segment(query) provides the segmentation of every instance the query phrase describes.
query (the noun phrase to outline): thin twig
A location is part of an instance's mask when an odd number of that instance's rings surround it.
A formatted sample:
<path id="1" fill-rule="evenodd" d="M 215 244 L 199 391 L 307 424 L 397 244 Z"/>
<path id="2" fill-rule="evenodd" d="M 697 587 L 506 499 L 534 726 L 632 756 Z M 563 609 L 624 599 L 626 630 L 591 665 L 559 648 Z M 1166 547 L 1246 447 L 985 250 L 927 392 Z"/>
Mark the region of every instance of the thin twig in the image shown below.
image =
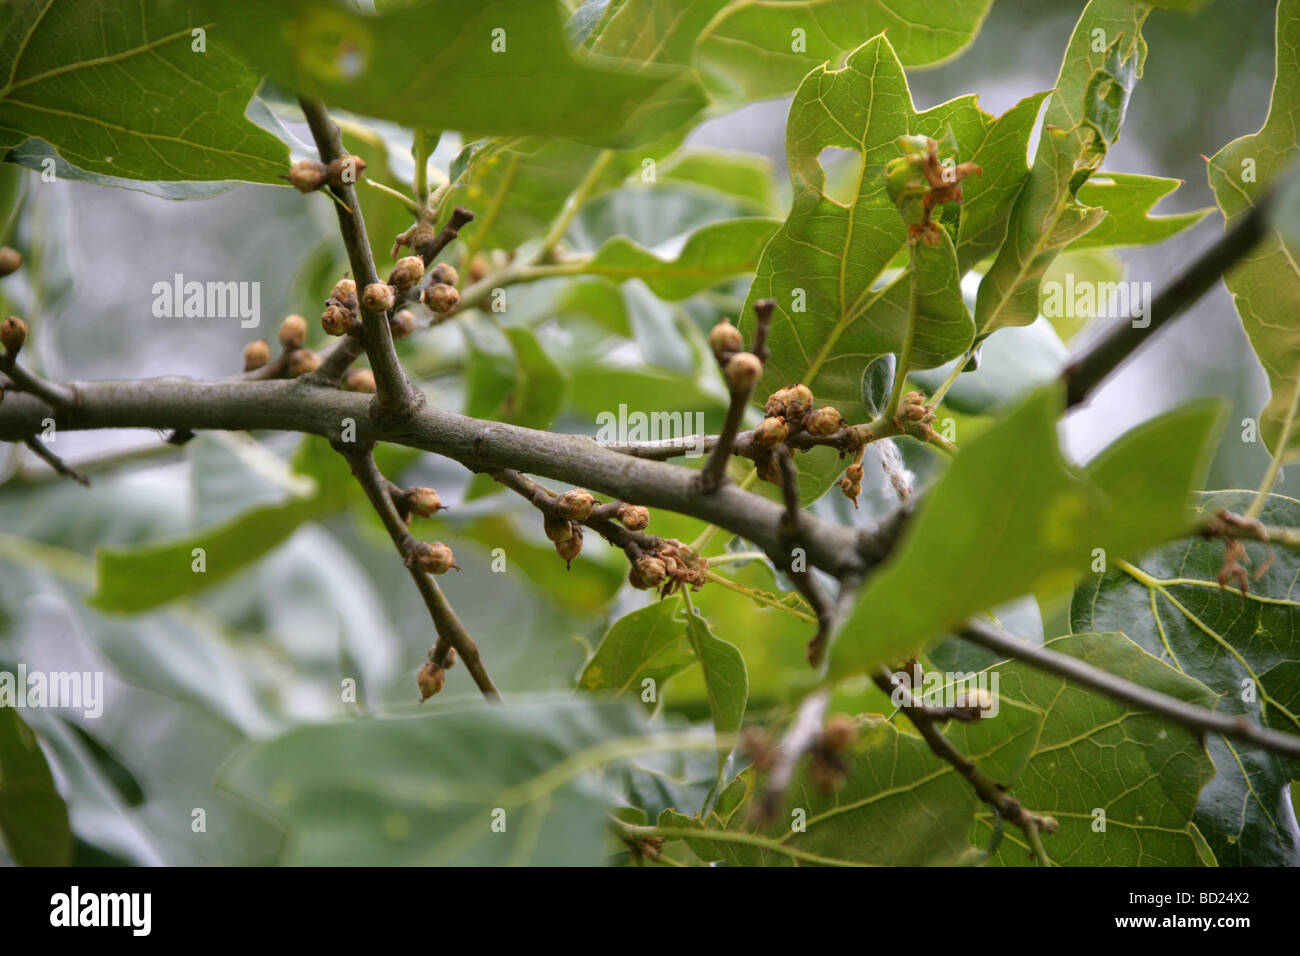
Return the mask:
<path id="1" fill-rule="evenodd" d="M 1100 384 L 1158 331 L 1203 295 L 1266 234 L 1277 192 L 1276 188 L 1269 188 L 1248 211 L 1240 216 L 1214 244 L 1199 256 L 1151 302 L 1149 322 L 1143 327 L 1135 326 L 1131 316 L 1117 319 L 1103 338 L 1065 368 L 1061 377 L 1066 387 L 1068 409 L 1082 404 Z"/>
<path id="2" fill-rule="evenodd" d="M 84 486 L 89 487 L 91 483 L 89 478 L 80 472 L 67 465 L 64 461 L 52 452 L 35 436 L 30 436 L 24 439 L 24 444 L 51 467 L 59 475 L 73 479 Z"/>
<path id="3" fill-rule="evenodd" d="M 705 494 L 714 492 L 721 487 L 726 477 L 726 469 L 734 448 L 737 435 L 755 383 L 729 386 L 729 406 L 721 433 L 698 477 L 698 489 Z M 755 303 L 756 325 L 753 342 L 753 348 L 766 354 L 766 341 L 775 303 L 768 298 Z M 754 355 L 762 362 L 764 357 L 755 350 Z M 725 367 L 720 358 L 720 363 L 725 371 Z"/>
<path id="4" fill-rule="evenodd" d="M 16 355 L 8 354 L 0 354 L 0 371 L 6 374 L 11 381 L 5 388 L 9 391 L 27 393 L 40 399 L 53 410 L 61 410 L 77 405 L 77 393 L 69 387 L 48 382 L 19 364 Z"/>
<path id="5" fill-rule="evenodd" d="M 1259 746 L 1267 750 L 1291 757 L 1300 756 L 1300 738 L 1256 725 L 1243 716 L 1223 714 L 1200 707 L 1126 680 L 1073 657 L 1030 644 L 978 619 L 970 619 L 959 634 L 963 639 L 992 651 L 1005 658 L 1013 658 L 1086 687 L 1141 710 L 1161 716 L 1198 733 L 1211 732 Z"/>
<path id="6" fill-rule="evenodd" d="M 438 645 L 434 651 L 435 663 L 445 663 L 447 644 L 454 648 L 485 698 L 499 701 L 500 695 L 487 671 L 476 644 L 462 624 L 434 578 L 412 565 L 408 570 L 421 594 L 432 618 L 438 635 Z M 336 448 L 342 453 L 400 553 L 404 558 L 415 544 L 393 501 L 388 482 L 377 468 L 369 445 L 362 448 L 336 444 Z M 438 660 L 440 647 L 442 660 Z"/>
<path id="7" fill-rule="evenodd" d="M 807 658 L 813 667 L 819 666 L 823 658 L 835 617 L 834 605 L 805 563 L 797 560 L 805 554 L 800 546 L 803 536 L 802 511 L 796 470 L 789 447 L 783 444 L 777 447 L 776 452 L 782 476 L 782 487 L 785 509 L 782 519 L 781 536 L 789 545 L 779 561 L 775 555 L 769 555 L 777 566 L 783 570 L 817 615 L 818 627 L 807 648 Z"/>
<path id="8" fill-rule="evenodd" d="M 376 382 L 376 401 L 379 408 L 391 412 L 399 412 L 417 403 L 420 395 L 409 383 L 397 355 L 386 314 L 372 312 L 362 301 L 360 305 L 364 345 Z M 354 185 L 347 182 L 330 188 L 342 204 L 335 204 L 341 233 L 359 294 L 368 285 L 380 282 Z M 300 97 L 300 105 L 310 128 L 322 161 L 327 164 L 343 155 L 342 135 L 321 103 Z"/>

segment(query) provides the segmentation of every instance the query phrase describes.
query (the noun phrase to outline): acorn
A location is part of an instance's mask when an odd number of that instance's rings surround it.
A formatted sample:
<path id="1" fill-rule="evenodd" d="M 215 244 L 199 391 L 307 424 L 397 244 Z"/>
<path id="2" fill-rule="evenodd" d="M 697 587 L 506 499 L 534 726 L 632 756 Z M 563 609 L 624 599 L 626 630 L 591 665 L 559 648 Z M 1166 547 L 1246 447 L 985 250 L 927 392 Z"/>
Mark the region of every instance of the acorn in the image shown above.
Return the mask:
<path id="1" fill-rule="evenodd" d="M 407 491 L 407 501 L 412 512 L 423 518 L 429 518 L 444 507 L 435 489 L 427 487 L 413 487 Z"/>
<path id="2" fill-rule="evenodd" d="M 440 263 L 435 266 L 431 272 L 431 283 L 436 284 L 442 284 L 454 287 L 459 285 L 460 279 L 458 272 L 453 266 L 445 263 Z"/>
<path id="3" fill-rule="evenodd" d="M 443 664 L 444 670 L 449 670 L 453 668 L 457 661 L 457 654 L 454 647 L 448 647 L 445 657 L 444 666 Z"/>
<path id="4" fill-rule="evenodd" d="M 649 522 L 649 514 L 648 509 L 642 506 L 623 503 L 618 509 L 617 518 L 628 530 L 639 531 L 647 527 Z"/>
<path id="5" fill-rule="evenodd" d="M 373 372 L 369 369 L 351 369 L 345 377 L 344 387 L 347 391 L 363 393 L 375 393 L 377 389 L 376 381 Z"/>
<path id="6" fill-rule="evenodd" d="M 574 525 L 569 520 L 550 514 L 545 514 L 543 522 L 544 531 L 549 540 L 555 543 L 559 543 L 574 535 Z"/>
<path id="7" fill-rule="evenodd" d="M 739 329 L 728 320 L 724 319 L 710 330 L 708 340 L 710 346 L 715 355 L 721 358 L 724 354 L 740 352 L 744 350 L 744 339 Z"/>
<path id="8" fill-rule="evenodd" d="M 345 155 L 331 161 L 326 169 L 327 182 L 332 186 L 339 187 L 356 183 L 363 175 L 367 164 L 361 157 L 353 155 Z"/>
<path id="9" fill-rule="evenodd" d="M 861 485 L 860 481 L 854 481 L 847 477 L 842 477 L 839 483 L 840 490 L 845 497 L 853 501 L 855 508 L 858 506 L 858 498 L 861 493 Z"/>
<path id="10" fill-rule="evenodd" d="M 649 589 L 657 586 L 663 582 L 667 575 L 667 569 L 664 561 L 652 554 L 641 554 L 633 563 L 629 573 L 629 582 L 638 589 Z"/>
<path id="11" fill-rule="evenodd" d="M 419 327 L 415 315 L 409 310 L 404 309 L 396 313 L 389 322 L 391 335 L 396 341 L 408 337 Z"/>
<path id="12" fill-rule="evenodd" d="M 344 306 L 337 304 L 330 304 L 323 312 L 321 318 L 321 327 L 330 336 L 341 336 L 350 333 L 357 323 L 355 316 Z"/>
<path id="13" fill-rule="evenodd" d="M 789 432 L 785 423 L 781 418 L 767 417 L 755 429 L 753 435 L 754 444 L 761 448 L 770 449 L 785 441 Z"/>
<path id="14" fill-rule="evenodd" d="M 288 178 L 293 187 L 304 194 L 316 191 L 322 188 L 328 180 L 328 175 L 326 166 L 318 161 L 308 159 L 295 162 L 291 167 Z"/>
<path id="15" fill-rule="evenodd" d="M 459 304 L 460 296 L 457 290 L 450 285 L 443 283 L 434 283 L 423 290 L 422 297 L 426 306 L 436 313 L 444 313 L 448 312 Z"/>
<path id="16" fill-rule="evenodd" d="M 288 369 L 291 375 L 295 377 L 316 371 L 320 366 L 322 360 L 318 354 L 310 350 L 299 348 L 290 352 L 288 360 Z"/>
<path id="17" fill-rule="evenodd" d="M 754 354 L 746 352 L 738 352 L 729 359 L 725 368 L 725 373 L 729 386 L 734 390 L 750 388 L 757 382 L 762 373 L 762 363 Z"/>
<path id="18" fill-rule="evenodd" d="M 787 406 L 791 415 L 797 411 L 804 412 L 811 408 L 814 398 L 812 391 L 805 385 L 797 384 L 789 387 L 789 396 L 787 400 Z"/>
<path id="19" fill-rule="evenodd" d="M 350 278 L 343 278 L 336 283 L 331 292 L 331 298 L 341 304 L 347 307 L 355 308 L 357 304 L 357 290 L 355 281 Z"/>
<path id="20" fill-rule="evenodd" d="M 17 251 L 9 247 L 4 247 L 0 249 L 0 277 L 7 276 L 17 271 L 22 265 L 24 260 L 22 255 Z"/>
<path id="21" fill-rule="evenodd" d="M 22 318 L 15 316 L 9 316 L 0 325 L 0 343 L 3 347 L 6 354 L 13 356 L 19 352 L 27 340 L 28 326 Z"/>
<path id="22" fill-rule="evenodd" d="M 469 278 L 471 282 L 477 282 L 486 277 L 489 271 L 489 262 L 487 258 L 481 254 L 473 256 L 469 268 Z"/>
<path id="23" fill-rule="evenodd" d="M 385 313 L 392 308 L 395 302 L 396 294 L 394 287 L 385 283 L 377 282 L 366 286 L 362 294 L 362 301 L 367 309 L 376 313 Z"/>
<path id="24" fill-rule="evenodd" d="M 852 483 L 860 483 L 864 475 L 863 467 L 859 462 L 846 467 L 845 475 Z"/>
<path id="25" fill-rule="evenodd" d="M 456 568 L 452 551 L 448 546 L 440 542 L 426 543 L 421 542 L 416 545 L 411 555 L 411 564 L 426 573 L 441 574 L 452 568 Z"/>
<path id="26" fill-rule="evenodd" d="M 424 664 L 417 675 L 417 683 L 421 696 L 421 702 L 425 701 L 442 690 L 445 683 L 444 669 L 429 661 Z"/>
<path id="27" fill-rule="evenodd" d="M 554 543 L 555 550 L 558 556 L 565 560 L 567 566 L 580 554 L 582 547 L 582 536 L 579 528 L 577 532 L 565 539 Z"/>
<path id="28" fill-rule="evenodd" d="M 439 231 L 432 225 L 428 223 L 422 223 L 398 239 L 400 244 L 408 244 L 413 252 L 418 255 L 427 263 L 435 257 L 438 251 L 438 240 Z"/>
<path id="29" fill-rule="evenodd" d="M 555 510 L 558 515 L 571 521 L 581 522 L 589 518 L 596 503 L 592 495 L 587 491 L 580 489 L 574 489 L 561 494 L 555 501 Z"/>
<path id="30" fill-rule="evenodd" d="M 841 753 L 850 748 L 857 739 L 858 733 L 856 723 L 853 718 L 848 715 L 840 713 L 831 715 L 827 720 L 822 732 L 820 740 L 821 746 L 832 753 Z"/>
<path id="31" fill-rule="evenodd" d="M 815 436 L 825 437 L 835 434 L 843 425 L 842 417 L 836 408 L 829 406 L 822 406 L 808 416 L 805 422 L 806 429 Z"/>
<path id="32" fill-rule="evenodd" d="M 282 347 L 288 351 L 301 348 L 305 341 L 307 333 L 307 322 L 301 315 L 293 314 L 284 319 L 279 329 L 279 341 Z"/>
<path id="33" fill-rule="evenodd" d="M 259 339 L 249 343 L 243 348 L 243 367 L 245 372 L 250 372 L 266 365 L 270 358 L 270 348 L 268 343 L 264 340 Z"/>
<path id="34" fill-rule="evenodd" d="M 398 260 L 391 272 L 388 280 L 389 284 L 395 288 L 398 293 L 404 292 L 416 285 L 423 277 L 425 266 L 424 259 L 417 255 L 403 257 Z"/>

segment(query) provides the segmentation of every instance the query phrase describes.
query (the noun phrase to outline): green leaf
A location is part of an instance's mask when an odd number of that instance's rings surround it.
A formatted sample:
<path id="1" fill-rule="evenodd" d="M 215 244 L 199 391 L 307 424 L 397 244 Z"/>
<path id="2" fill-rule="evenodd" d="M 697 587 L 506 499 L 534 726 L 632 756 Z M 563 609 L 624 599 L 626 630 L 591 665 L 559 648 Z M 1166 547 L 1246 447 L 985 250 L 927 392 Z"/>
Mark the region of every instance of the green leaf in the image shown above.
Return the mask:
<path id="1" fill-rule="evenodd" d="M 772 161 L 765 156 L 712 149 L 693 148 L 681 151 L 664 164 L 658 175 L 662 180 L 697 184 L 728 194 L 753 205 L 756 212 L 767 214 L 776 211 L 776 201 L 774 195 Z"/>
<path id="2" fill-rule="evenodd" d="M 848 773 L 840 790 L 826 794 L 810 779 L 807 760 L 797 772 L 788 791 L 785 812 L 764 828 L 753 831 L 749 810 L 758 792 L 753 770 L 743 772 L 744 800 L 724 816 L 712 812 L 703 820 L 675 813 L 660 817 L 659 824 L 700 830 L 700 836 L 687 838 L 688 845 L 702 858 L 747 866 L 798 865 L 953 865 L 971 856 L 969 837 L 978 800 L 964 779 L 944 771 L 945 766 L 919 738 L 899 732 L 892 724 L 879 719 L 864 726 L 855 745 L 845 754 Z M 791 826 L 802 816 L 803 829 Z"/>
<path id="3" fill-rule="evenodd" d="M 223 784 L 274 814 L 289 834 L 281 863 L 288 865 L 597 865 L 609 849 L 606 813 L 617 802 L 613 784 L 596 770 L 654 746 L 636 710 L 623 702 L 540 698 L 493 706 L 479 703 L 431 713 L 304 726 L 239 752 L 222 774 Z"/>
<path id="4" fill-rule="evenodd" d="M 1188 527 L 1187 496 L 1204 473 L 1208 444 L 1218 418 L 1217 406 L 1200 405 L 1168 414 L 1121 437 L 1081 474 L 1067 465 L 1060 453 L 1055 423 L 1063 401 L 1055 386 L 1040 391 L 966 446 L 925 498 L 890 560 L 866 582 L 831 653 L 830 671 L 835 677 L 858 673 L 872 665 L 906 657 L 976 613 L 1023 594 L 1064 589 L 1087 567 L 1097 547 L 1113 557 L 1142 550 Z"/>
<path id="5" fill-rule="evenodd" d="M 1107 215 L 1096 227 L 1069 245 L 1070 251 L 1105 247 L 1114 248 L 1158 243 L 1198 223 L 1211 211 L 1209 207 L 1191 212 L 1166 216 L 1150 216 L 1150 210 L 1165 197 L 1173 193 L 1181 184 L 1181 180 L 1132 174 L 1107 172 L 1096 174 L 1079 188 L 1077 198 L 1083 205 L 1107 209 Z"/>
<path id="6" fill-rule="evenodd" d="M 305 437 L 295 458 L 294 470 L 315 479 L 317 487 L 312 495 L 294 497 L 285 502 L 255 507 L 225 522 L 169 542 L 148 544 L 124 549 L 98 548 L 96 555 L 96 588 L 86 603 L 101 610 L 119 613 L 137 613 L 201 591 L 227 578 L 262 557 L 291 536 L 303 524 L 342 509 L 352 488 L 352 479 L 344 459 L 331 449 L 323 438 Z M 195 571 L 196 549 L 202 549 L 206 572 Z"/>
<path id="7" fill-rule="evenodd" d="M 953 723 L 946 732 L 960 750 L 979 752 L 990 740 L 1015 731 L 1033 743 L 1021 764 L 1010 766 L 981 761 L 980 767 L 1010 789 L 1016 800 L 1033 812 L 1054 817 L 1061 827 L 1042 841 L 1052 863 L 1068 866 L 1198 866 L 1206 862 L 1194 817 L 1198 793 L 1214 772 L 1202 743 L 1193 732 L 1022 663 L 1013 661 L 998 664 L 989 673 L 1000 704 L 997 716 L 963 725 Z M 1208 707 L 1214 698 L 1205 685 L 1181 675 L 1136 646 L 1121 633 L 1073 634 L 1047 642 L 1047 649 L 1072 656 L 1112 674 L 1191 703 Z M 1002 865 L 1033 865 L 1023 833 L 1003 822 L 1002 841 L 991 861 Z M 1020 709 L 1035 716 L 1030 726 L 1013 730 L 998 725 Z M 987 845 L 993 820 L 983 807 L 973 842 Z M 1105 812 L 1104 829 L 1100 827 L 1099 809 Z M 1008 748 L 1005 756 L 1017 756 L 1017 748 Z"/>
<path id="8" fill-rule="evenodd" d="M 825 63 L 837 64 L 866 38 L 886 31 L 904 66 L 933 65 L 955 56 L 974 39 L 993 0 L 891 0 L 791 0 L 779 3 L 752 0 L 614 0 L 586 40 L 594 51 L 631 60 L 699 66 L 705 72 L 710 90 L 722 103 L 735 103 L 781 96 L 796 88 L 806 73 Z"/>
<path id="9" fill-rule="evenodd" d="M 612 624 L 584 668 L 577 683 L 583 690 L 641 697 L 645 690 L 643 682 L 651 679 L 654 683 L 653 699 L 647 703 L 657 704 L 662 697 L 662 689 L 672 677 L 694 664 L 696 657 L 683 647 L 687 629 L 678 614 L 682 603 L 677 598 L 658 601 L 623 616 Z"/>
<path id="10" fill-rule="evenodd" d="M 718 735 L 733 734 L 740 729 L 748 700 L 749 686 L 744 658 L 735 646 L 716 637 L 707 620 L 687 605 L 686 629 L 703 674 L 715 731 Z M 721 748 L 718 757 L 720 770 L 726 759 L 728 748 Z"/>
<path id="11" fill-rule="evenodd" d="M 1300 240 L 1273 229 L 1224 278 L 1252 344 L 1268 376 L 1272 394 L 1260 417 L 1261 436 L 1272 452 L 1286 463 L 1300 459 L 1300 342 L 1294 319 L 1300 312 Z M 1229 225 L 1253 205 L 1258 195 L 1296 164 L 1300 151 L 1296 130 L 1300 120 L 1300 0 L 1280 0 L 1277 11 L 1276 72 L 1269 114 L 1259 132 L 1233 140 L 1211 158 L 1207 172 L 1212 189 Z"/>
<path id="12" fill-rule="evenodd" d="M 22 866 L 45 866 L 66 865 L 70 859 L 72 844 L 67 808 L 55 785 L 54 780 L 36 737 L 22 720 L 13 706 L 0 706 L 0 838 L 13 861 Z"/>
<path id="13" fill-rule="evenodd" d="M 459 130 L 470 135 L 548 135 L 604 146 L 633 146 L 652 142 L 682 127 L 706 105 L 703 91 L 691 72 L 673 66 L 640 66 L 633 72 L 617 61 L 570 50 L 557 3 L 528 0 L 487 0 L 469 5 L 458 0 L 428 0 L 368 15 L 337 2 L 325 6 L 315 0 L 291 0 L 269 5 L 258 0 L 211 0 L 209 4 L 245 57 L 288 87 L 338 108 L 411 126 Z"/>
<path id="14" fill-rule="evenodd" d="M 213 25 L 179 4 L 129 0 L 104 0 L 90 9 L 71 0 L 29 0 L 20 4 L 0 45 L 0 75 L 7 79 L 0 91 L 0 150 L 14 149 L 32 137 L 47 141 L 69 165 L 63 171 L 83 170 L 91 182 L 103 177 L 122 180 L 284 182 L 289 160 L 286 145 L 244 115 L 259 81 L 230 51 L 236 46 L 236 31 Z M 195 52 L 193 28 L 206 29 L 206 52 Z"/>
<path id="15" fill-rule="evenodd" d="M 531 329 L 520 326 L 511 326 L 500 330 L 509 349 L 508 354 L 483 352 L 477 342 L 473 345 L 477 361 L 471 367 L 467 387 L 468 393 L 467 414 L 534 428 L 548 427 L 566 400 L 567 375 L 546 352 Z"/>
<path id="16" fill-rule="evenodd" d="M 963 97 L 916 114 L 902 69 L 888 39 L 878 36 L 852 53 L 842 69 L 819 68 L 808 75 L 793 99 L 787 130 L 787 151 L 794 195 L 790 215 L 763 252 L 742 321 L 752 324 L 751 305 L 761 297 L 777 301 L 763 386 L 769 391 L 798 380 L 808 384 L 819 398 L 850 408 L 859 401 L 862 369 L 876 355 L 900 351 L 905 337 L 909 282 L 903 275 L 882 288 L 877 281 L 907 247 L 907 230 L 885 188 L 882 167 L 899 154 L 898 137 L 907 134 L 926 134 L 942 140 L 950 130 L 958 143 L 961 159 L 988 165 L 987 185 L 975 176 L 965 181 L 973 186 L 960 214 L 971 222 L 964 239 L 974 257 L 987 241 L 1000 239 L 997 206 L 1005 209 L 1008 195 L 1003 173 L 1008 166 L 1012 180 L 1024 175 L 1023 145 L 1036 113 L 1036 97 L 1023 102 L 997 120 L 980 110 L 974 97 Z M 930 368 L 960 354 L 971 342 L 971 322 L 955 283 L 964 268 L 953 260 L 953 244 L 945 239 L 939 247 L 920 250 L 924 297 L 912 358 L 913 367 Z M 820 156 L 826 148 L 856 151 L 862 166 L 847 205 L 827 196 Z M 952 225 L 962 243 L 964 234 L 954 208 Z"/>
<path id="17" fill-rule="evenodd" d="M 1216 579 L 1224 561 L 1224 544 L 1195 537 L 1170 543 L 1128 563 L 1110 560 L 1106 573 L 1090 576 L 1076 591 L 1069 616 L 1072 630 L 1121 629 L 1136 643 L 1177 670 L 1203 682 L 1215 693 L 1214 708 L 1290 734 L 1300 733 L 1300 664 L 1294 652 L 1294 635 L 1300 627 L 1300 555 L 1289 549 L 1276 549 L 1273 566 L 1242 596 L 1238 591 L 1221 589 Z M 1202 793 L 1195 820 L 1221 862 L 1227 865 L 1297 865 L 1300 861 L 1300 831 L 1288 806 L 1287 786 L 1296 773 L 1295 762 L 1213 734 L 1207 743 L 1218 775 Z M 1211 492 L 1198 497 L 1198 510 L 1208 516 L 1222 507 L 1240 514 L 1251 504 L 1252 492 Z M 1276 495 L 1269 496 L 1260 519 L 1269 525 L 1300 525 L 1300 502 Z M 1251 542 L 1246 545 L 1254 566 L 1261 567 L 1267 556 L 1263 545 Z"/>
<path id="18" fill-rule="evenodd" d="M 1091 0 L 1074 29 L 1047 109 L 1034 163 L 1013 207 L 1006 239 L 980 285 L 974 319 L 980 337 L 1005 326 L 1026 325 L 1037 319 L 1040 278 L 1057 254 L 1096 227 L 1107 214 L 1104 209 L 1085 206 L 1077 197 L 1080 186 L 1097 167 L 1117 137 L 1129 95 L 1141 74 L 1146 52 L 1140 29 L 1151 8 L 1124 0 Z"/>
<path id="19" fill-rule="evenodd" d="M 610 238 L 593 256 L 573 271 L 620 281 L 636 278 L 642 279 L 659 298 L 671 301 L 684 299 L 729 277 L 752 271 L 758 263 L 760 254 L 777 227 L 776 220 L 764 218 L 743 218 L 723 221 L 704 226 L 690 234 L 676 256 L 672 258 L 662 257 L 621 236 Z"/>

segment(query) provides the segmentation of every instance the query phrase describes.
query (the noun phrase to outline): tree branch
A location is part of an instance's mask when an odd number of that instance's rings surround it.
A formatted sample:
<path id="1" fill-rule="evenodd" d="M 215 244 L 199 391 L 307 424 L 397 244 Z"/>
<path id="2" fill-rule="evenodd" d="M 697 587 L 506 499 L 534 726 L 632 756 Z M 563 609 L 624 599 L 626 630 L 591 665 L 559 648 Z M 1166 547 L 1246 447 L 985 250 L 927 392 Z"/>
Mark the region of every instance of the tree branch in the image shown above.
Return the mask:
<path id="1" fill-rule="evenodd" d="M 1214 732 L 1290 757 L 1300 756 L 1300 738 L 1262 727 L 1243 717 L 1214 712 L 1131 682 L 1069 656 L 1029 644 L 981 620 L 971 619 L 959 635 L 964 639 L 1007 658 L 1016 659 L 1096 691 L 1115 700 L 1168 719 L 1197 733 Z"/>
<path id="2" fill-rule="evenodd" d="M 1197 258 L 1151 302 L 1150 321 L 1146 327 L 1136 327 L 1130 317 L 1117 319 L 1104 337 L 1064 369 L 1061 379 L 1066 387 L 1068 409 L 1082 404 L 1097 387 L 1160 329 L 1203 295 L 1266 234 L 1278 190 L 1274 187 L 1263 194 L 1254 205 L 1226 230 L 1223 236 Z"/>
<path id="3" fill-rule="evenodd" d="M 636 458 L 605 449 L 588 436 L 562 435 L 467 417 L 424 405 L 400 421 L 372 421 L 368 396 L 297 380 L 203 382 L 177 378 L 77 383 L 78 405 L 56 412 L 34 396 L 10 393 L 0 407 L 0 440 L 20 440 L 38 431 L 44 418 L 53 417 L 62 430 L 118 428 L 303 431 L 337 441 L 350 420 L 358 444 L 386 441 L 441 454 L 477 472 L 508 468 L 572 484 L 614 498 L 689 515 L 741 535 L 769 554 L 780 549 L 781 505 L 730 484 L 709 495 L 698 494 L 697 471 L 683 466 Z M 902 524 L 891 519 L 872 529 L 852 529 L 805 514 L 802 518 L 809 564 L 839 578 L 851 569 L 865 570 L 887 554 Z"/>
<path id="4" fill-rule="evenodd" d="M 499 700 L 500 696 L 483 663 L 476 644 L 465 629 L 433 577 L 413 565 L 407 569 L 417 586 L 433 620 L 440 645 L 454 647 L 483 695 L 490 700 Z M 394 505 L 388 481 L 383 477 L 374 461 L 370 446 L 352 448 L 337 442 L 334 446 L 342 453 L 403 558 L 416 543 Z M 435 649 L 434 662 L 440 665 L 445 663 L 446 652 Z"/>
<path id="5" fill-rule="evenodd" d="M 364 345 L 376 382 L 376 404 L 380 410 L 392 413 L 401 411 L 418 402 L 421 396 L 410 384 L 397 356 L 386 314 L 373 312 L 360 300 Z M 341 232 L 360 299 L 365 286 L 380 282 L 354 185 L 346 183 L 329 187 L 343 204 L 335 204 Z M 317 146 L 322 162 L 328 164 L 343 155 L 342 136 L 321 103 L 300 97 L 300 104 Z M 340 373 L 347 368 L 342 361 L 352 349 L 347 346 L 338 346 L 331 355 L 330 369 Z"/>

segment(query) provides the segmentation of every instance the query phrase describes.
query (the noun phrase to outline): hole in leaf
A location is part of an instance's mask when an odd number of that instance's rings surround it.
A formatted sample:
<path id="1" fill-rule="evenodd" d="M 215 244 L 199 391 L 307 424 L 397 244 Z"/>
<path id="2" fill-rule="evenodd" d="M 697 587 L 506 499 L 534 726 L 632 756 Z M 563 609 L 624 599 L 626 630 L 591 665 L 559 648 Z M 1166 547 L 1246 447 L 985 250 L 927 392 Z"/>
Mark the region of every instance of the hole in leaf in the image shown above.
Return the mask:
<path id="1" fill-rule="evenodd" d="M 823 191 L 825 196 L 840 205 L 848 207 L 856 200 L 862 171 L 863 159 L 859 150 L 836 147 L 825 147 L 817 157 L 825 175 Z"/>

